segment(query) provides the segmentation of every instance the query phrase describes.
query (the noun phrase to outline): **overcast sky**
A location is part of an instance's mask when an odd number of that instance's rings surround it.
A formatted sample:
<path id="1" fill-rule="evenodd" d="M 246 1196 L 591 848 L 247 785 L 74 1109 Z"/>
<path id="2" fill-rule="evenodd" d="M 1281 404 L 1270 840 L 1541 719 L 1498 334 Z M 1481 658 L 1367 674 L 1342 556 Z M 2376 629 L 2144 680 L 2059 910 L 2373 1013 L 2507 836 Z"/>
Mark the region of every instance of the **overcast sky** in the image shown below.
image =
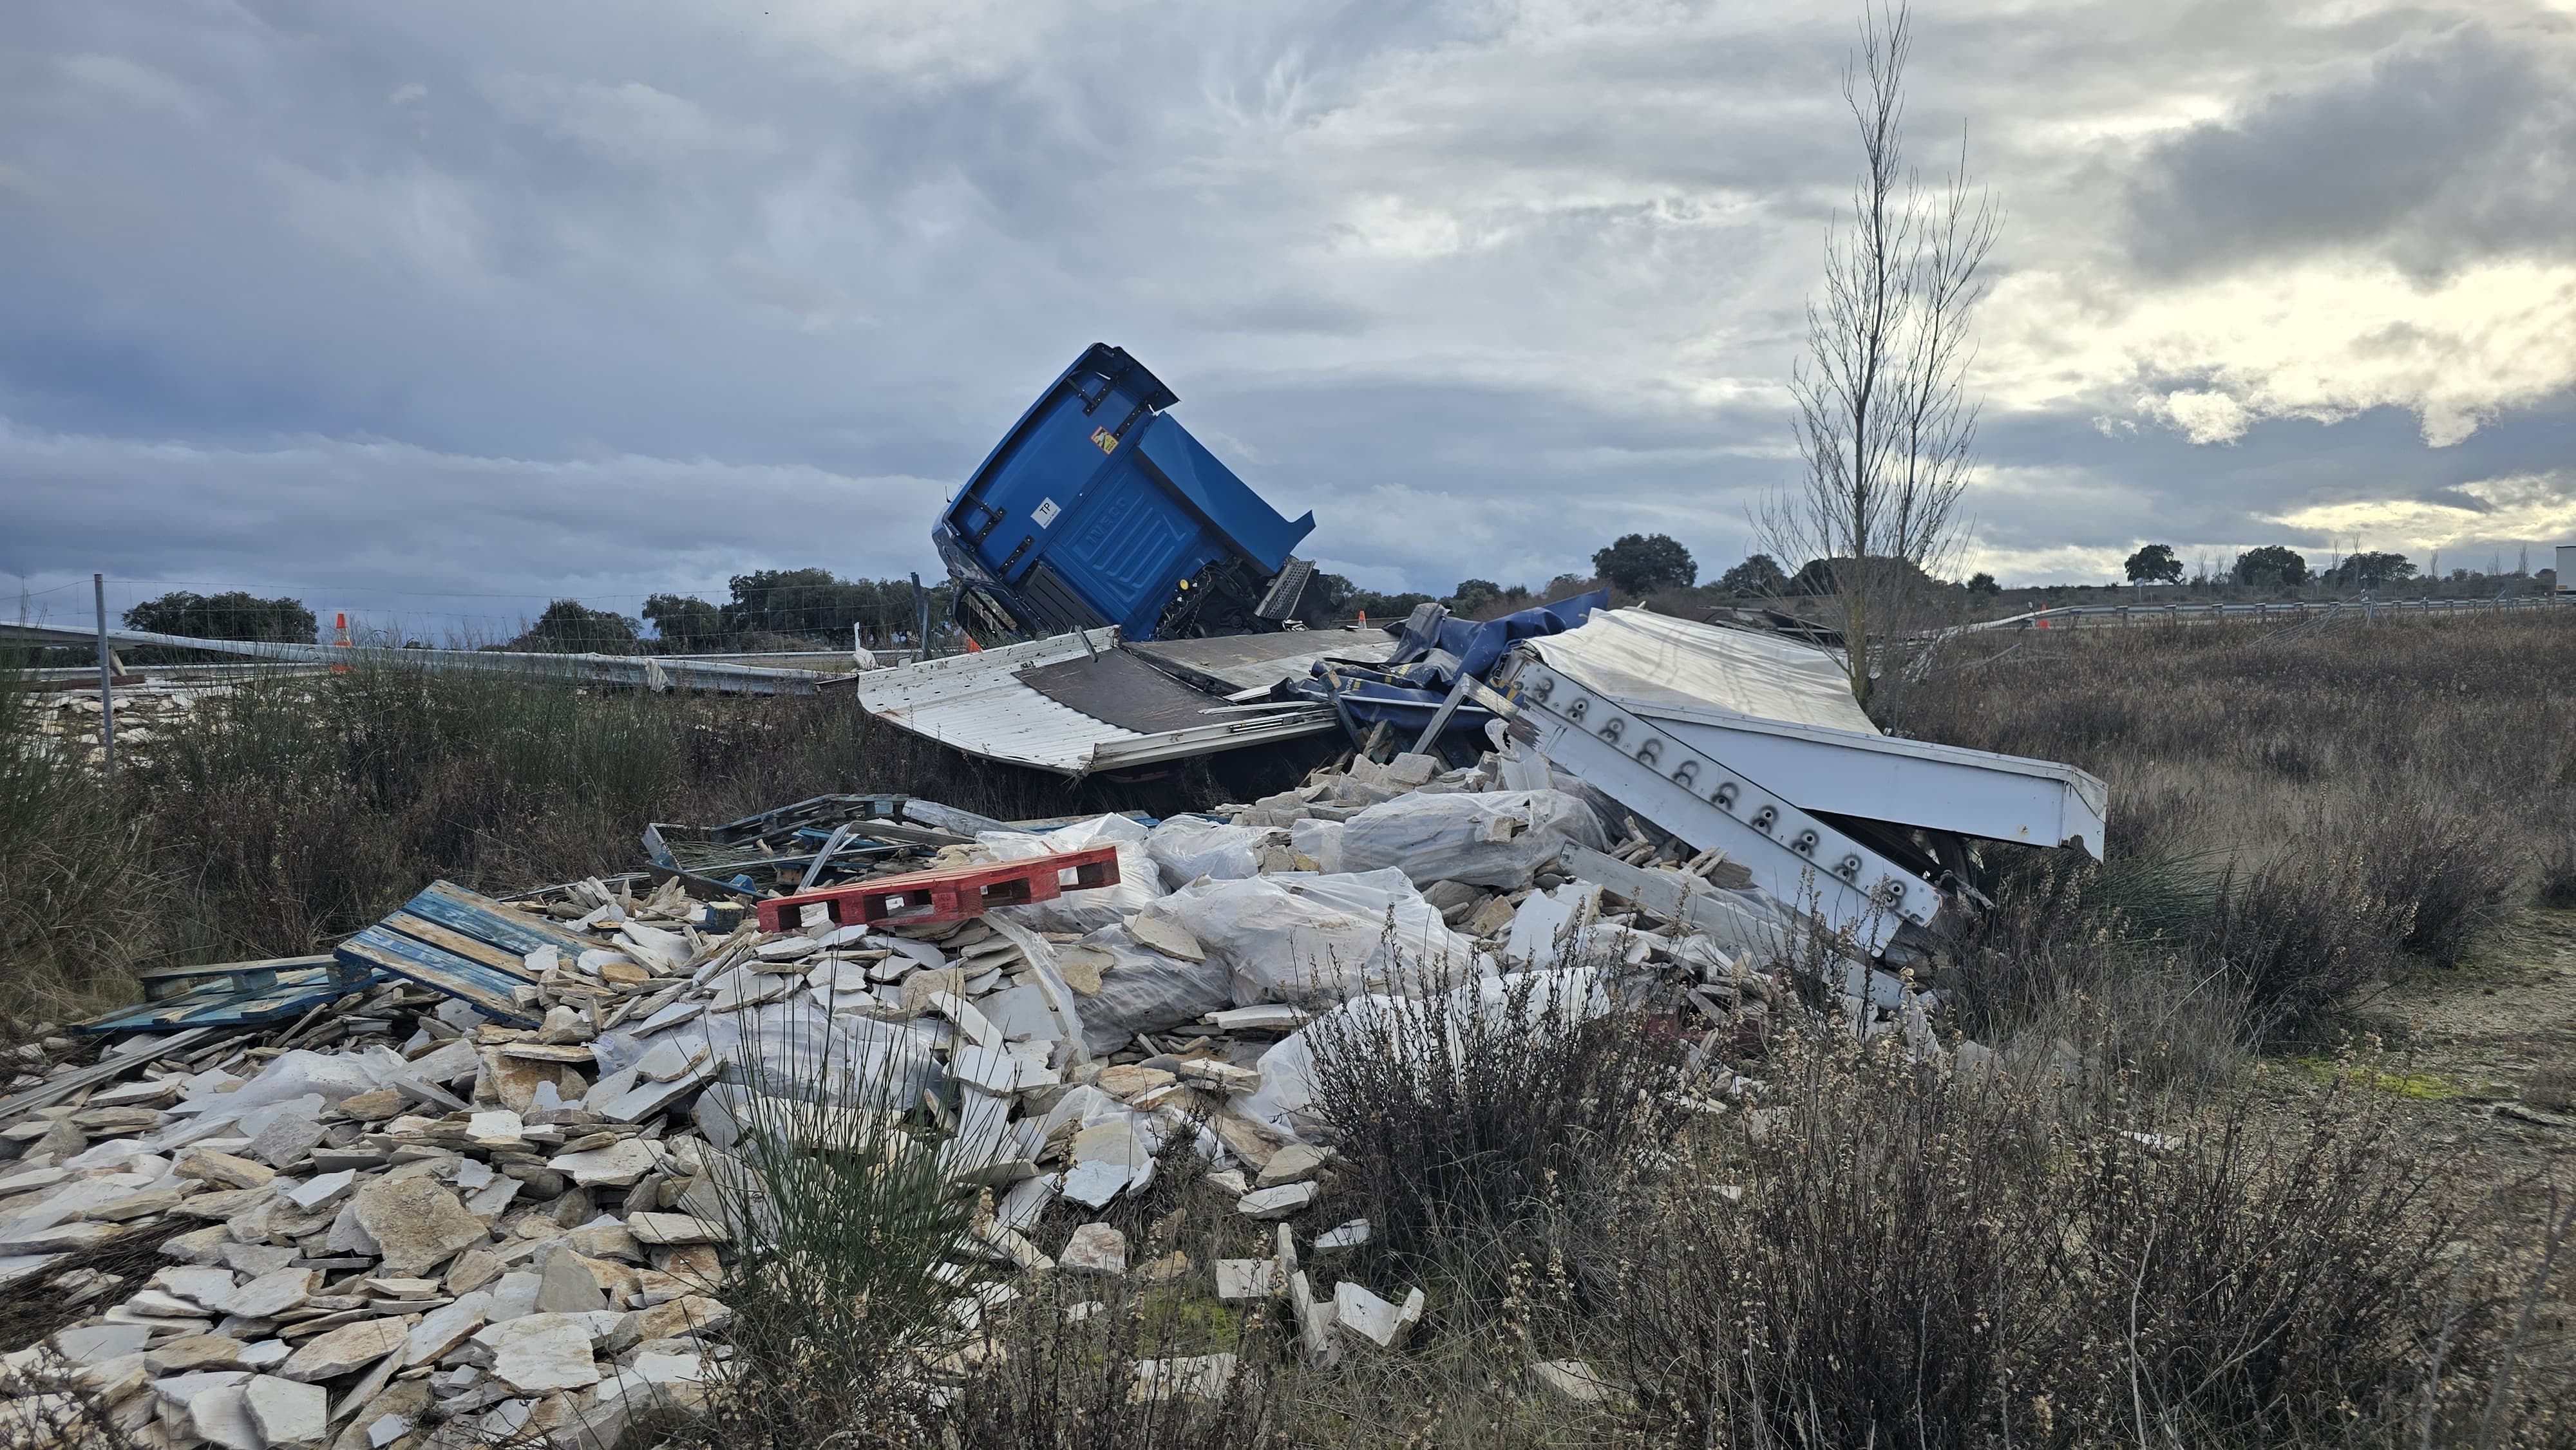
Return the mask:
<path id="1" fill-rule="evenodd" d="M 1857 156 L 1837 86 L 1857 11 L 1837 3 L 1051 5 L 1047 0 L 729 4 L 36 0 L 0 7 L 0 567 L 24 576 L 33 614 L 84 620 L 92 570 L 130 599 L 178 581 L 462 620 L 566 593 L 631 612 L 648 591 L 722 592 L 729 574 L 812 564 L 867 577 L 937 568 L 925 535 L 942 502 L 1040 388 L 1092 340 L 1125 345 L 1182 395 L 1177 415 L 1282 511 L 1319 517 L 1304 552 L 1370 586 L 1444 591 L 1467 575 L 1543 583 L 1622 531 L 1669 531 L 1716 573 L 1747 551 L 1747 507 L 1796 474 L 1784 392 L 1829 213 L 1847 199 Z M 1973 379 L 1987 401 L 1970 562 L 2013 582 L 2106 580 L 2138 542 L 2170 541 L 2189 559 L 2279 541 L 2324 556 L 2338 539 L 2478 568 L 2576 535 L 2576 4 L 1926 1 L 1917 12 L 1911 145 L 1928 169 L 1959 143 L 2008 211 Z"/>

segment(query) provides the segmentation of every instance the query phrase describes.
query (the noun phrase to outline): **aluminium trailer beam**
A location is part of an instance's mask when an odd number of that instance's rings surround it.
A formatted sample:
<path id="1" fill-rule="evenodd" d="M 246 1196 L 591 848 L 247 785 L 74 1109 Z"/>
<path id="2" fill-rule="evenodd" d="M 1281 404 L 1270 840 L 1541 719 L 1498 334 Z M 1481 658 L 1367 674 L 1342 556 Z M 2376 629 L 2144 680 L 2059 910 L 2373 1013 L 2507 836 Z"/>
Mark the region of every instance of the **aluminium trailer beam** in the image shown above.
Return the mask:
<path id="1" fill-rule="evenodd" d="M 1536 750 L 1646 819 L 1699 849 L 1718 848 L 1751 871 L 1755 884 L 1792 909 L 1811 909 L 1831 930 L 1848 934 L 1855 947 L 1875 956 L 1905 923 L 1928 926 L 1943 905 L 1934 885 L 1643 716 L 1587 688 L 1522 650 L 1507 682 L 1515 714 Z"/>

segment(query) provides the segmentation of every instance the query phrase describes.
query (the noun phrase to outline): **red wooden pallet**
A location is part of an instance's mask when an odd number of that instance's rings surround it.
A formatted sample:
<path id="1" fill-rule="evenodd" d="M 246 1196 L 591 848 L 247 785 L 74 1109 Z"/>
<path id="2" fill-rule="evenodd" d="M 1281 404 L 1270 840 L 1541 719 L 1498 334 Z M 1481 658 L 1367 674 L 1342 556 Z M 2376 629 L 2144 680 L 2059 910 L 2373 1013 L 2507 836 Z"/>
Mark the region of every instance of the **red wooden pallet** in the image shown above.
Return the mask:
<path id="1" fill-rule="evenodd" d="M 833 925 L 932 925 L 971 918 L 993 908 L 1053 899 L 1066 890 L 1117 885 L 1121 879 L 1115 846 L 1105 845 L 1074 852 L 1006 862 L 947 868 L 885 877 L 764 900 L 757 907 L 759 926 L 768 933 L 802 928 L 804 905 L 824 905 Z"/>

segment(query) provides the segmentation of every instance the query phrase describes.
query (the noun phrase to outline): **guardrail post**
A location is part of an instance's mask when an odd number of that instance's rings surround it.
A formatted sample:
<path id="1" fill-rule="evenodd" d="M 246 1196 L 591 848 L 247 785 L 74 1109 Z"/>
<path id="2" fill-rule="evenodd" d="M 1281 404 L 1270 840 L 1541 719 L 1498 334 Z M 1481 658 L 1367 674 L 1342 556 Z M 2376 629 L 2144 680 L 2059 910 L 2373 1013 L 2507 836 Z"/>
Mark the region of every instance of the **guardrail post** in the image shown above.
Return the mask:
<path id="1" fill-rule="evenodd" d="M 112 680 L 114 660 L 107 638 L 108 627 L 105 612 L 103 573 L 93 573 L 96 620 L 96 643 L 100 685 L 101 719 L 101 735 L 104 775 L 112 781 L 116 768 L 114 710 Z"/>

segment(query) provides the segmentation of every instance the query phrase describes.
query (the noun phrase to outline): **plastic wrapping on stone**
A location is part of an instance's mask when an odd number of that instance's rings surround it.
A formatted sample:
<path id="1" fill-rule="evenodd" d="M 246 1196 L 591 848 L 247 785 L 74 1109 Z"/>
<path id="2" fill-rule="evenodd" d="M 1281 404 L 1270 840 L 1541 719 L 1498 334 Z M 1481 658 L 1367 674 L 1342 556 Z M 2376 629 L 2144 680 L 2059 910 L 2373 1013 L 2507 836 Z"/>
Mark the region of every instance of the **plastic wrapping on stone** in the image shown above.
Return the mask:
<path id="1" fill-rule="evenodd" d="M 1292 872 L 1243 880 L 1198 882 L 1157 902 L 1150 914 L 1183 927 L 1230 970 L 1235 1005 L 1275 1002 L 1330 1004 L 1373 990 L 1396 990 L 1421 974 L 1463 974 L 1477 969 L 1473 943 L 1452 931 L 1401 871 L 1391 869 L 1338 875 Z"/>
<path id="2" fill-rule="evenodd" d="M 1401 869 L 1417 886 L 1444 879 L 1511 891 L 1529 886 L 1537 873 L 1552 864 L 1567 841 L 1604 851 L 1608 844 L 1596 812 L 1575 796 L 1552 790 L 1477 793 L 1412 793 L 1365 809 L 1345 822 L 1340 839 L 1341 864 L 1345 871 L 1362 872 L 1388 867 Z"/>
<path id="3" fill-rule="evenodd" d="M 1159 1033 L 1187 1026 L 1206 1014 L 1232 1006 L 1232 972 L 1224 959 L 1212 953 L 1206 962 L 1188 962 L 1142 945 L 1122 925 L 1103 928 L 1085 936 L 1075 947 L 1105 953 L 1111 959 L 1102 971 L 1100 990 L 1080 1000 L 1084 1038 L 1092 1054 L 1106 1054 L 1118 1050 L 1140 1033 Z"/>
<path id="4" fill-rule="evenodd" d="M 1167 820 L 1151 830 L 1145 846 L 1161 872 L 1164 887 L 1175 890 L 1199 878 L 1240 879 L 1260 874 L 1259 848 L 1275 834 L 1270 828 L 1236 825 L 1185 815 Z"/>

